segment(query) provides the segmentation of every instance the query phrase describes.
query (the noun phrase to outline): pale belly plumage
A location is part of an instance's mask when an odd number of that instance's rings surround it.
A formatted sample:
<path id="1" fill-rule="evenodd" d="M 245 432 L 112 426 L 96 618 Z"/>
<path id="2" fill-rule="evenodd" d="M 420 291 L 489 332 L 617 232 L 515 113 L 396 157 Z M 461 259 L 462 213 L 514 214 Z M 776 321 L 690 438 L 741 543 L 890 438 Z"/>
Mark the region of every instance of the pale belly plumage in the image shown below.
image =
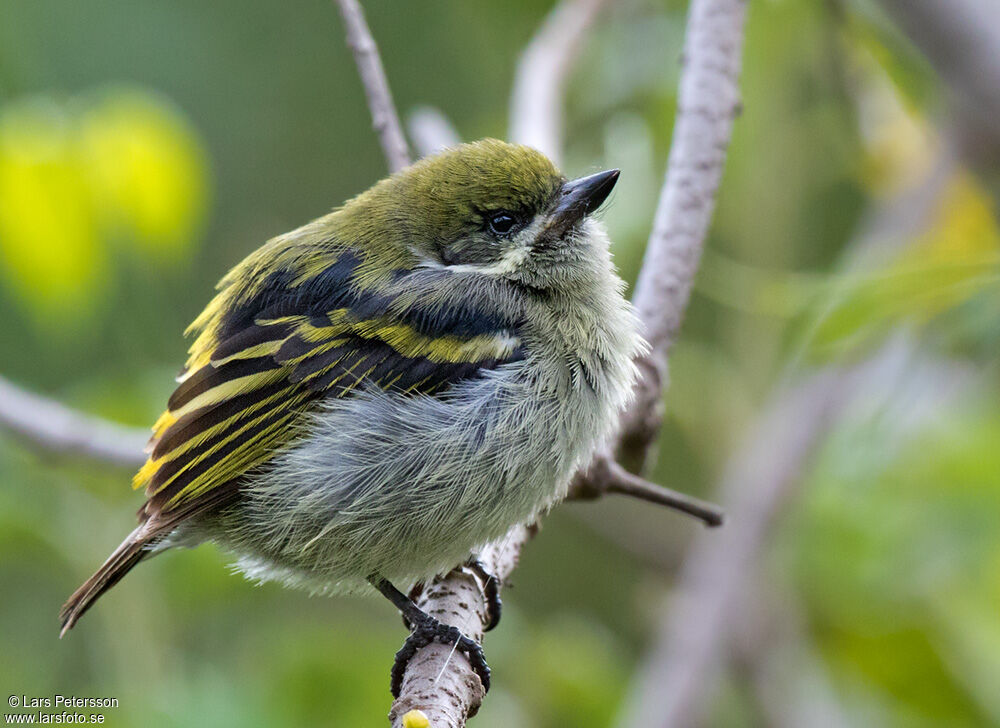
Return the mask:
<path id="1" fill-rule="evenodd" d="M 278 455 L 267 469 L 249 483 L 240 502 L 209 525 L 215 539 L 239 556 L 239 566 L 251 580 L 278 580 L 317 592 L 350 591 L 365 587 L 366 578 L 377 573 L 402 586 L 422 581 L 462 563 L 476 547 L 502 537 L 513 525 L 528 521 L 562 497 L 574 471 L 608 432 L 625 395 L 614 388 L 541 381 L 531 360 L 504 366 L 480 378 L 463 382 L 440 397 L 398 395 L 370 388 L 351 398 L 329 401 L 312 415 L 298 444 Z"/>

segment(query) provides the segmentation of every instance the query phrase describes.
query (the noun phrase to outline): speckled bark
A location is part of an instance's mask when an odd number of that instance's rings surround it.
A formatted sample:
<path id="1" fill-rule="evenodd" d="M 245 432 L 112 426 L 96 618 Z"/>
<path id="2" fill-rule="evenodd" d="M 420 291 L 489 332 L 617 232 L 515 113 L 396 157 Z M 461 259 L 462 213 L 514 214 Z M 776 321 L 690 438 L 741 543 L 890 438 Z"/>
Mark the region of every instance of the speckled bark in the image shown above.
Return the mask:
<path id="1" fill-rule="evenodd" d="M 483 698 L 482 683 L 472 670 L 464 655 L 453 653 L 450 646 L 433 644 L 420 649 L 411 661 L 406 672 L 400 696 L 393 704 L 389 716 L 394 727 L 402 728 L 402 718 L 408 711 L 416 709 L 423 711 L 430 721 L 431 728 L 459 728 L 478 711 Z M 486 602 L 479 582 L 469 569 L 460 569 L 434 582 L 424 589 L 417 602 L 421 608 L 444 623 L 458 627 L 467 636 L 478 641 L 483 640 L 483 629 L 488 620 Z M 503 541 L 490 545 L 479 554 L 483 566 L 503 583 L 517 565 L 521 548 L 534 534 L 535 528 L 519 526 L 512 530 Z"/>

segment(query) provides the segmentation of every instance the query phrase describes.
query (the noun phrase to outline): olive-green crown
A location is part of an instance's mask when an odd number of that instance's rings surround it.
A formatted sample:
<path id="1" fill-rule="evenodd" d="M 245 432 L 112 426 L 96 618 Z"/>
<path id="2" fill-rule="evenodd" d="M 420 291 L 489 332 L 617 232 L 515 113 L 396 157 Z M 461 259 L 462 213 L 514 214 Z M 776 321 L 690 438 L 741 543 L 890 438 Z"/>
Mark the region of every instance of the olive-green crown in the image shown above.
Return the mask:
<path id="1" fill-rule="evenodd" d="M 368 239 L 367 230 L 384 236 L 389 227 L 409 241 L 426 241 L 446 244 L 459 238 L 471 228 L 481 225 L 485 215 L 498 210 L 526 213 L 526 218 L 544 209 L 552 199 L 565 179 L 549 159 L 535 149 L 491 138 L 454 147 L 424 159 L 382 181 L 346 203 L 341 210 L 343 227 L 338 231 L 348 240 Z"/>

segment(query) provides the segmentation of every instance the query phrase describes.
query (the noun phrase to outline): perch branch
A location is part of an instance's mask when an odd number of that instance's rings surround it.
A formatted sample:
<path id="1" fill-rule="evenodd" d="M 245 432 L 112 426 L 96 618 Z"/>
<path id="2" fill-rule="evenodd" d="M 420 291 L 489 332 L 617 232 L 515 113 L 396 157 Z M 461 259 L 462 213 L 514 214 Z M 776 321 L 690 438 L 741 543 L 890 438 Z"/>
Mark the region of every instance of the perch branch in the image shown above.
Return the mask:
<path id="1" fill-rule="evenodd" d="M 346 41 L 354 56 L 369 108 L 374 129 L 380 141 L 390 172 L 395 172 L 411 164 L 407 143 L 393 102 L 388 83 L 375 41 L 367 24 L 361 7 L 357 0 L 336 0 L 345 24 Z"/>
<path id="2" fill-rule="evenodd" d="M 533 147 L 544 153 L 558 164 L 562 154 L 562 110 L 563 90 L 568 73 L 577 57 L 587 33 L 604 7 L 609 4 L 609 0 L 563 0 L 548 15 L 522 54 L 516 72 L 510 107 L 509 137 L 513 141 Z"/>
<path id="3" fill-rule="evenodd" d="M 651 238 L 641 276 L 645 283 L 637 293 L 636 303 L 653 347 L 652 361 L 665 361 L 686 307 L 710 219 L 735 116 L 739 106 L 737 88 L 746 0 L 691 0 L 675 131 L 664 185 Z M 453 655 L 449 661 L 425 665 L 422 652 L 441 653 L 433 644 L 420 651 L 408 667 L 401 694 L 389 714 L 395 728 L 402 728 L 402 717 L 412 710 L 422 710 L 434 728 L 458 728 L 479 709 L 483 690 L 464 657 Z M 485 620 L 484 599 L 464 572 L 454 572 L 433 582 L 423 595 L 421 607 L 444 617 L 473 637 L 481 637 Z M 513 139 L 534 144 L 553 157 L 560 138 L 550 130 L 559 125 L 559 112 L 525 91 L 514 94 Z M 500 543 L 486 547 L 483 560 L 502 582 L 514 567 L 522 547 L 533 530 L 518 526 Z M 656 486 L 632 478 L 618 480 L 617 492 L 607 487 L 602 492 L 650 493 Z M 646 406 L 653 409 L 661 398 L 659 367 L 653 384 L 647 382 L 639 396 L 653 400 Z M 558 103 L 565 68 L 559 62 L 545 90 Z M 610 456 L 601 454 L 588 472 L 618 473 Z M 585 476 L 577 476 L 575 493 L 601 488 L 599 479 L 595 486 Z M 713 507 L 693 501 L 693 506 L 711 521 L 717 517 Z M 599 4 L 580 1 L 563 3 L 559 7 L 590 8 L 595 15 Z M 543 113 L 551 118 L 536 126 L 518 117 Z M 574 54 L 577 41 L 559 46 Z M 519 76 L 529 73 L 527 61 L 522 59 Z M 550 26 L 559 8 L 550 15 L 541 34 Z M 534 52 L 534 42 L 524 56 Z M 417 688 L 436 685 L 435 689 Z"/>
<path id="4" fill-rule="evenodd" d="M 421 710 L 429 720 L 431 728 L 462 728 L 479 709 L 483 696 L 482 685 L 463 656 L 455 655 L 450 646 L 431 644 L 419 650 L 408 664 L 399 698 L 394 701 L 389 716 L 392 726 L 402 728 L 402 717 L 412 710 Z M 445 623 L 457 626 L 464 634 L 480 642 L 488 617 L 482 586 L 471 572 L 465 569 L 457 569 L 444 577 L 436 579 L 424 589 L 417 602 L 420 608 Z M 517 526 L 508 533 L 504 540 L 487 546 L 479 554 L 479 559 L 489 573 L 493 574 L 501 584 L 510 576 L 518 562 L 522 546 L 535 534 L 534 526 Z"/>
<path id="5" fill-rule="evenodd" d="M 145 459 L 143 449 L 149 437 L 149 431 L 119 425 L 94 416 L 83 414 L 53 400 L 25 391 L 0 376 L 0 426 L 20 434 L 35 444 L 51 451 L 88 457 L 127 467 L 139 467 Z"/>

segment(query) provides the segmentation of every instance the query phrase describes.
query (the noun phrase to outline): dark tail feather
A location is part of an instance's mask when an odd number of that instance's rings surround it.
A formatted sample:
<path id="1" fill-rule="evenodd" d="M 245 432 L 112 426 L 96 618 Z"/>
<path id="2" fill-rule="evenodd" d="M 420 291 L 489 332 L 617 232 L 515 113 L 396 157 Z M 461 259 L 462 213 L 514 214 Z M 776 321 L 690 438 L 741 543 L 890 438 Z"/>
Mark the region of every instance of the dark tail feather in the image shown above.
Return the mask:
<path id="1" fill-rule="evenodd" d="M 133 567 L 150 554 L 146 549 L 150 542 L 143 536 L 148 537 L 148 529 L 145 524 L 132 532 L 104 563 L 95 574 L 74 592 L 63 606 L 60 612 L 61 627 L 60 638 L 68 631 L 96 600 L 125 576 Z"/>

